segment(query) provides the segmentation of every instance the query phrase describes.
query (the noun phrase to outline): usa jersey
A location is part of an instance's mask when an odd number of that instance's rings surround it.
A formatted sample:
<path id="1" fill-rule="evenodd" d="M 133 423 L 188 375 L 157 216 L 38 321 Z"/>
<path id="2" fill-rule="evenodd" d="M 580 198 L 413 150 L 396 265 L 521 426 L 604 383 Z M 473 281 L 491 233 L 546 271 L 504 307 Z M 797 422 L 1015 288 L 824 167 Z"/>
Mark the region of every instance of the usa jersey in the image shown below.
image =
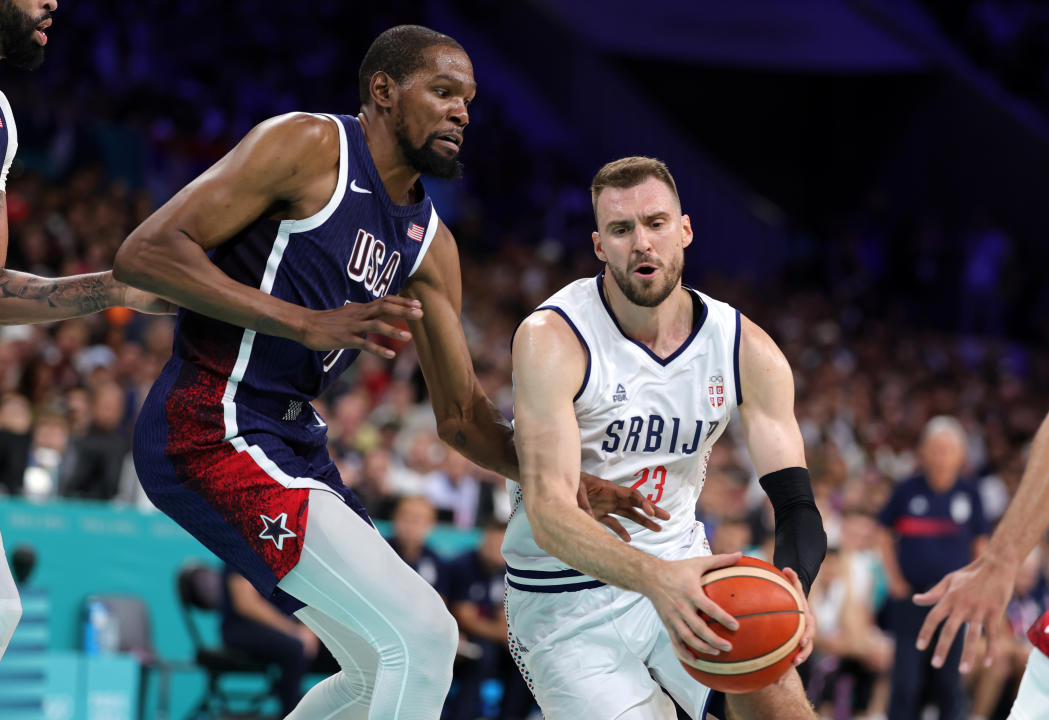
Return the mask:
<path id="1" fill-rule="evenodd" d="M 211 260 L 232 278 L 288 302 L 316 310 L 335 308 L 349 302 L 362 303 L 400 292 L 423 258 L 438 228 L 438 216 L 428 195 L 415 205 L 395 205 L 385 191 L 355 116 L 331 116 L 339 126 L 340 154 L 338 185 L 326 207 L 308 219 L 279 221 L 262 218 L 210 253 Z M 356 350 L 311 350 L 294 341 L 239 328 L 187 310 L 180 310 L 176 330 L 173 363 L 188 362 L 226 380 L 222 395 L 223 421 L 228 438 L 258 430 L 275 433 L 294 441 L 316 441 L 324 426 L 309 410 L 308 403 L 322 393 L 360 353 Z M 309 423 L 293 423 L 303 413 Z"/>
<path id="2" fill-rule="evenodd" d="M 567 322 L 586 349 L 588 359 L 583 383 L 573 401 L 581 438 L 581 470 L 624 486 L 634 487 L 672 515 L 659 533 L 623 519 L 633 546 L 656 556 L 666 556 L 692 544 L 695 525 L 695 506 L 703 485 L 711 448 L 726 427 L 733 409 L 742 403 L 739 374 L 740 313 L 728 305 L 688 288 L 700 310 L 692 332 L 680 348 L 664 360 L 624 333 L 600 290 L 604 274 L 569 284 L 536 309 L 554 311 Z M 513 588 L 543 592 L 560 592 L 596 587 L 602 583 L 571 568 L 537 547 L 527 518 L 520 484 L 507 480 L 513 509 L 502 549 L 507 565 L 507 582 Z"/>

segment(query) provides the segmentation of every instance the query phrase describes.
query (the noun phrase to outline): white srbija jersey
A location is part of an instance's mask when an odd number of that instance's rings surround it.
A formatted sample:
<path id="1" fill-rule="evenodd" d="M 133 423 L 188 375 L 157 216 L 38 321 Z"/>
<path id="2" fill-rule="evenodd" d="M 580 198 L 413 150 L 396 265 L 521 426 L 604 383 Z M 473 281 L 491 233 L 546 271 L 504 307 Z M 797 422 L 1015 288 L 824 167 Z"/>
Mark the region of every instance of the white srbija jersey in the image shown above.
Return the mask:
<path id="1" fill-rule="evenodd" d="M 743 402 L 739 384 L 740 312 L 724 303 L 692 290 L 701 302 L 700 319 L 683 345 L 667 359 L 660 359 L 648 347 L 624 334 L 603 297 L 600 276 L 570 283 L 537 308 L 555 311 L 567 321 L 589 353 L 584 383 L 573 400 L 581 438 L 581 470 L 618 484 L 634 487 L 672 514 L 657 533 L 625 519 L 619 519 L 632 537 L 632 546 L 660 557 L 670 557 L 692 544 L 696 503 L 703 486 L 710 450 L 725 428 L 733 409 Z M 514 588 L 544 592 L 560 592 L 596 587 L 603 583 L 572 569 L 536 546 L 524 507 L 520 484 L 507 480 L 512 512 L 502 549 L 507 565 L 507 582 Z"/>

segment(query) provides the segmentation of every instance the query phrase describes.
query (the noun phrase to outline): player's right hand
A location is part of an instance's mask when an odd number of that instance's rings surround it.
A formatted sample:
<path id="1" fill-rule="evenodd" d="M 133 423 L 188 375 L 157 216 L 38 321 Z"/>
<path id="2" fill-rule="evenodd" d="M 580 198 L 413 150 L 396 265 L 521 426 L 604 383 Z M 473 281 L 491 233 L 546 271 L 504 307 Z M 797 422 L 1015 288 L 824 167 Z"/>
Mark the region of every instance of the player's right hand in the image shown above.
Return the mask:
<path id="1" fill-rule="evenodd" d="M 916 644 L 917 649 L 926 650 L 937 628 L 943 623 L 931 661 L 932 667 L 942 667 L 957 633 L 963 624 L 967 625 L 960 663 L 960 671 L 967 674 L 977 662 L 980 645 L 979 638 L 982 633 L 987 634 L 987 651 L 984 662 L 986 667 L 999 650 L 1001 620 L 1012 594 L 1017 568 L 1015 564 L 998 560 L 985 554 L 966 566 L 947 575 L 929 591 L 914 596 L 912 601 L 921 606 L 935 605 L 927 616 L 919 632 Z"/>
<path id="2" fill-rule="evenodd" d="M 650 579 L 646 593 L 667 629 L 676 653 L 683 658 L 693 657 L 687 648 L 691 648 L 698 652 L 713 655 L 733 649 L 730 642 L 718 636 L 699 614 L 704 613 L 714 621 L 735 632 L 739 623 L 706 595 L 702 585 L 702 575 L 711 570 L 733 565 L 741 558 L 740 552 L 659 563 Z"/>
<path id="3" fill-rule="evenodd" d="M 392 323 L 402 319 L 419 319 L 423 313 L 419 301 L 390 295 L 368 303 L 348 303 L 339 308 L 312 312 L 307 319 L 298 342 L 314 350 L 358 349 L 389 359 L 395 356 L 394 350 L 382 346 L 366 338 L 367 334 L 379 334 L 401 341 L 411 340 L 411 335 L 408 331 L 395 327 Z"/>
<path id="4" fill-rule="evenodd" d="M 666 520 L 670 518 L 669 512 L 657 506 L 638 490 L 611 482 L 586 473 L 581 473 L 580 484 L 577 493 L 577 502 L 580 508 L 608 527 L 627 543 L 632 539 L 627 531 L 613 514 L 626 518 L 643 527 L 658 532 L 662 528 L 651 517 Z"/>

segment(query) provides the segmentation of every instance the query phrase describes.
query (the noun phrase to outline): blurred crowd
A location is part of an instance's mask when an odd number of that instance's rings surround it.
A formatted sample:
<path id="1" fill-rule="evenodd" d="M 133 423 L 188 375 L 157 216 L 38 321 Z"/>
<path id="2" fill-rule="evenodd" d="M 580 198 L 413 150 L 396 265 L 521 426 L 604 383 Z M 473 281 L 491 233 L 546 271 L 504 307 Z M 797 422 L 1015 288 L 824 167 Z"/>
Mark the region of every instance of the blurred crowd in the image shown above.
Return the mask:
<path id="1" fill-rule="evenodd" d="M 742 280 L 702 272 L 702 244 L 731 241 L 698 232 L 685 282 L 737 307 L 777 340 L 795 372 L 797 414 L 831 550 L 811 596 L 821 632 L 806 674 L 810 693 L 826 717 L 878 717 L 886 715 L 894 643 L 886 608 L 899 592 L 878 550 L 879 514 L 902 481 L 924 470 L 920 448 L 925 424 L 936 415 L 956 418 L 964 434 L 959 476 L 974 486 L 991 527 L 1020 482 L 1027 444 L 1049 407 L 1049 352 L 1010 339 L 1006 299 L 1034 276 L 1012 256 L 1009 236 L 988 219 L 975 219 L 959 238 L 939 219 L 921 220 L 900 236 L 892 220 L 866 207 L 829 238 L 796 238 L 792 264 L 780 279 Z M 107 269 L 121 240 L 181 183 L 209 164 L 257 120 L 292 108 L 354 112 L 360 47 L 419 3 L 397 2 L 358 23 L 349 21 L 350 3 L 321 0 L 307 21 L 298 12 L 263 23 L 241 23 L 252 3 L 149 5 L 148 10 L 113 2 L 73 3 L 56 16 L 55 43 L 34 82 L 5 87 L 19 120 L 23 146 L 6 195 L 12 236 L 7 266 L 48 276 Z M 447 598 L 464 632 L 458 686 L 473 699 L 462 716 L 500 706 L 513 713 L 478 668 L 498 668 L 507 700 L 516 671 L 505 655 L 505 619 L 492 587 L 502 590 L 497 538 L 510 509 L 502 478 L 482 470 L 440 442 L 410 344 L 391 362 L 365 354 L 314 407 L 328 424 L 330 450 L 346 483 L 378 520 L 391 520 L 398 552 Z M 81 498 L 149 508 L 128 455 L 136 412 L 171 351 L 173 318 L 140 316 L 120 309 L 51 325 L 0 327 L 0 493 L 37 500 Z M 509 416 L 512 411 L 509 349 L 513 331 L 524 315 L 567 282 L 600 271 L 590 249 L 589 181 L 557 154 L 534 152 L 482 98 L 463 151 L 468 177 L 458 185 L 431 183 L 438 208 L 460 241 L 464 296 L 463 323 L 478 376 L 490 398 Z M 714 449 L 697 510 L 715 551 L 771 555 L 772 510 L 754 477 L 736 422 Z M 994 667 L 968 682 L 973 712 L 990 719 L 1009 699 L 1025 654 L 1023 631 L 1049 600 L 1045 547 L 1027 561 L 1007 617 L 1011 642 Z M 480 550 L 451 563 L 423 547 L 434 522 L 481 531 Z M 1028 30 L 1045 43 L 1045 21 L 1030 2 L 965 2 L 970 17 L 1012 17 L 1025 8 Z M 991 41 L 1015 25 L 982 21 Z M 340 28 L 337 40 L 293 41 Z M 179 25 L 209 13 L 211 21 L 180 32 Z M 213 72 L 215 47 L 225 48 L 223 72 Z M 108 33 L 105 18 L 121 18 L 122 33 Z M 158 91 L 155 77 L 182 78 Z M 270 56 L 236 49 L 270 46 Z M 1044 61 L 1038 80 L 1046 93 Z M 92 107 L 90 120 L 74 110 Z"/>

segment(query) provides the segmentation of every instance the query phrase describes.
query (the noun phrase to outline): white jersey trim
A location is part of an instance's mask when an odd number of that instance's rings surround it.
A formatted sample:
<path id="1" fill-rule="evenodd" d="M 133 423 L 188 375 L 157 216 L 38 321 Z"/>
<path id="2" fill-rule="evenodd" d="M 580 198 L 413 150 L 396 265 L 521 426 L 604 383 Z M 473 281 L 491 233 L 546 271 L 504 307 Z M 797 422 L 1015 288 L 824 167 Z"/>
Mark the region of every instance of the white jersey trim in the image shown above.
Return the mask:
<path id="1" fill-rule="evenodd" d="M 431 201 L 431 214 L 425 234 L 422 242 L 422 246 L 408 275 L 409 278 L 416 272 L 429 248 L 439 226 L 439 219 L 436 210 Z"/>
<path id="2" fill-rule="evenodd" d="M 341 203 L 346 190 L 348 171 L 348 143 L 345 128 L 340 120 L 329 114 L 322 114 L 318 116 L 327 118 L 336 124 L 339 134 L 340 150 L 339 171 L 336 189 L 326 205 L 318 213 L 303 219 L 282 221 L 281 226 L 289 233 L 305 232 L 317 228 L 329 219 Z"/>
<path id="3" fill-rule="evenodd" d="M 573 397 L 573 402 L 578 401 L 585 391 L 589 382 L 592 364 L 590 347 L 582 333 L 571 319 L 565 310 L 555 305 L 544 304 L 535 309 L 540 310 L 552 311 L 562 318 L 568 325 L 582 345 L 587 357 L 585 373 L 579 389 Z"/>

